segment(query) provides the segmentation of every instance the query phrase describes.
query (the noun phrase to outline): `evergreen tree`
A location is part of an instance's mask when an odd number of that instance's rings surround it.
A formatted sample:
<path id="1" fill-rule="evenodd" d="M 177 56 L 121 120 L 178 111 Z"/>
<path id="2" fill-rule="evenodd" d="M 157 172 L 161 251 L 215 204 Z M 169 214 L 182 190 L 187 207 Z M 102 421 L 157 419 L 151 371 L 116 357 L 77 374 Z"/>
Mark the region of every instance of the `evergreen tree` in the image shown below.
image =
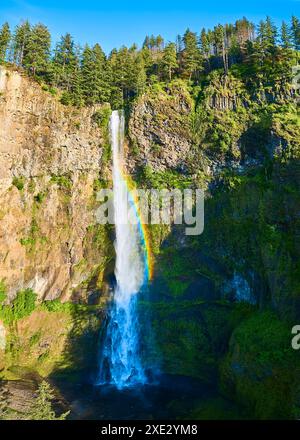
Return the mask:
<path id="1" fill-rule="evenodd" d="M 93 52 L 95 61 L 96 85 L 98 96 L 98 102 L 108 102 L 110 95 L 110 79 L 108 74 L 106 57 L 100 45 L 96 44 L 93 48 Z"/>
<path id="2" fill-rule="evenodd" d="M 95 104 L 97 101 L 97 91 L 95 88 L 95 66 L 94 55 L 92 50 L 87 44 L 83 51 L 81 61 L 81 86 L 83 98 L 87 105 Z"/>
<path id="3" fill-rule="evenodd" d="M 75 49 L 75 45 L 73 39 L 69 33 L 65 34 L 67 35 L 62 36 L 60 41 L 56 46 L 53 62 L 54 70 L 55 84 L 65 90 L 70 91 L 72 84 L 72 78 L 76 69 L 77 63 Z"/>
<path id="4" fill-rule="evenodd" d="M 228 54 L 229 57 L 232 62 L 236 62 L 241 59 L 242 54 L 245 50 L 245 47 L 240 45 L 236 33 L 234 33 L 231 35 L 229 47 Z"/>
<path id="5" fill-rule="evenodd" d="M 47 71 L 50 56 L 50 52 L 51 38 L 48 28 L 42 24 L 37 24 L 32 28 L 27 40 L 23 60 L 23 66 L 30 72 L 34 75 L 38 75 L 45 74 Z"/>
<path id="6" fill-rule="evenodd" d="M 176 51 L 176 47 L 175 43 L 169 43 L 165 48 L 163 52 L 163 56 L 161 62 L 161 68 L 164 74 L 166 74 L 169 80 L 171 81 L 173 72 L 178 68 L 177 56 Z"/>
<path id="7" fill-rule="evenodd" d="M 67 412 L 57 417 L 54 410 L 53 411 L 52 402 L 54 399 L 54 393 L 50 386 L 46 381 L 42 381 L 39 387 L 37 392 L 37 396 L 28 415 L 28 419 L 33 420 L 64 420 L 68 416 L 69 412 Z"/>
<path id="8" fill-rule="evenodd" d="M 210 54 L 210 48 L 211 50 L 210 43 L 210 33 L 206 32 L 207 31 L 203 28 L 201 31 L 200 36 L 200 47 L 203 55 L 208 65 L 209 68 L 210 66 L 210 60 L 209 62 Z"/>
<path id="9" fill-rule="evenodd" d="M 294 47 L 295 49 L 299 51 L 300 49 L 300 23 L 298 18 L 294 16 L 292 18 L 292 27 L 291 25 L 292 36 Z"/>
<path id="10" fill-rule="evenodd" d="M 72 37 L 68 32 L 66 35 L 62 36 L 60 41 L 56 46 L 53 62 L 52 64 L 53 80 L 54 85 L 64 90 L 64 92 L 61 97 L 62 104 L 72 104 L 78 106 L 82 105 L 81 81 L 80 58 L 80 47 L 76 47 Z"/>
<path id="11" fill-rule="evenodd" d="M 183 49 L 183 41 L 181 35 L 177 35 L 176 40 L 176 50 L 177 54 L 181 53 Z"/>
<path id="12" fill-rule="evenodd" d="M 183 39 L 181 35 L 177 35 L 176 40 L 176 49 L 177 55 L 178 69 L 178 73 L 181 74 L 183 70 L 183 52 L 184 46 Z"/>
<path id="13" fill-rule="evenodd" d="M 124 100 L 130 99 L 136 95 L 142 93 L 145 87 L 147 78 L 146 73 L 145 58 L 145 54 L 149 55 L 149 49 L 145 48 L 139 54 L 135 44 L 129 48 L 123 46 L 118 52 L 115 48 L 111 53 L 108 60 L 108 64 L 111 80 L 111 100 L 113 107 L 118 108 L 122 106 Z"/>
<path id="14" fill-rule="evenodd" d="M 110 81 L 110 103 L 112 108 L 114 109 L 118 109 L 122 108 L 124 103 L 123 98 L 123 89 L 119 86 L 118 75 L 116 72 L 115 66 L 117 65 L 117 53 L 116 49 L 113 49 L 110 54 L 109 58 L 108 59 L 108 66 L 107 64 Z"/>
<path id="15" fill-rule="evenodd" d="M 277 36 L 277 29 L 276 27 L 271 20 L 269 16 L 266 18 L 265 27 L 265 37 L 267 44 L 268 49 L 271 51 L 275 48 L 276 44 Z"/>
<path id="16" fill-rule="evenodd" d="M 131 96 L 131 92 L 135 74 L 133 66 L 133 57 L 128 48 L 124 46 L 118 51 L 116 61 L 117 59 L 116 67 L 117 71 L 114 72 L 117 83 L 122 90 L 123 94 L 123 99 L 127 99 Z"/>
<path id="17" fill-rule="evenodd" d="M 254 40 L 254 34 L 255 28 L 254 24 L 250 22 L 244 17 L 240 20 L 235 21 L 235 34 L 239 48 L 240 48 L 241 52 L 245 52 L 248 42 L 250 42 Z"/>
<path id="18" fill-rule="evenodd" d="M 153 63 L 153 58 L 151 50 L 147 47 L 143 47 L 140 53 L 144 61 L 144 67 L 146 71 L 147 75 L 151 76 L 149 75 L 152 73 Z"/>
<path id="19" fill-rule="evenodd" d="M 106 67 L 106 60 L 105 55 L 98 43 L 91 49 L 87 44 L 85 47 L 82 54 L 81 67 L 81 85 L 83 98 L 86 104 L 89 105 L 105 102 L 109 100 L 110 93 Z"/>
<path id="20" fill-rule="evenodd" d="M 228 52 L 227 47 L 225 30 L 223 26 L 219 24 L 219 25 L 214 28 L 214 34 L 216 53 L 217 55 L 222 56 L 223 64 L 225 73 L 229 72 L 228 71 Z"/>
<path id="21" fill-rule="evenodd" d="M 289 28 L 286 22 L 284 21 L 282 21 L 281 30 L 281 46 L 285 49 L 290 49 L 292 46 L 291 36 Z"/>
<path id="22" fill-rule="evenodd" d="M 69 93 L 71 100 L 71 104 L 72 104 L 78 107 L 82 106 L 84 102 L 83 99 L 82 95 L 81 82 L 81 68 L 80 63 L 81 51 L 81 47 L 79 46 L 75 46 L 75 49 L 74 54 L 75 52 L 74 67 L 73 72 L 70 72 L 70 82 Z"/>
<path id="23" fill-rule="evenodd" d="M 149 36 L 146 36 L 144 40 L 142 48 L 148 48 L 149 50 L 150 46 L 150 40 Z"/>
<path id="24" fill-rule="evenodd" d="M 267 17 L 265 21 L 260 21 L 258 28 L 258 49 L 262 58 L 262 59 L 269 54 L 273 54 L 276 44 L 277 34 L 277 30 L 269 17 Z"/>
<path id="25" fill-rule="evenodd" d="M 197 71 L 202 70 L 202 66 L 200 65 L 201 59 L 201 55 L 198 47 L 196 34 L 187 29 L 183 37 L 184 46 L 183 55 L 183 75 L 190 80 L 193 76 L 196 76 Z"/>
<path id="26" fill-rule="evenodd" d="M 164 40 L 162 36 L 160 35 L 159 34 L 156 38 L 156 42 L 155 44 L 158 50 L 163 50 L 164 44 Z"/>
<path id="27" fill-rule="evenodd" d="M 17 26 L 16 26 L 12 40 L 12 46 L 10 60 L 19 66 L 23 66 L 23 60 L 25 52 L 26 54 L 26 49 L 30 35 L 31 31 L 31 27 L 29 21 L 26 21 Z"/>
<path id="28" fill-rule="evenodd" d="M 111 52 L 108 61 L 108 66 L 110 74 L 111 80 L 111 103 L 114 108 L 119 108 L 123 107 L 124 98 L 125 99 L 129 98 L 130 94 L 130 87 L 133 68 L 131 64 L 131 56 L 128 51 L 128 49 L 124 46 L 118 51 L 114 48 Z"/>
<path id="29" fill-rule="evenodd" d="M 0 61 L 5 61 L 6 59 L 7 52 L 11 36 L 9 24 L 7 22 L 3 24 L 0 30 Z"/>
<path id="30" fill-rule="evenodd" d="M 144 92 L 146 85 L 147 77 L 145 69 L 145 65 L 143 57 L 141 54 L 138 54 L 135 59 L 134 64 L 134 69 L 136 77 L 135 78 L 135 92 L 138 96 Z"/>
<path id="31" fill-rule="evenodd" d="M 261 20 L 257 28 L 257 33 L 258 35 L 256 47 L 258 56 L 264 57 L 266 52 L 267 52 L 266 35 L 266 31 L 265 28 L 266 28 L 265 21 Z"/>

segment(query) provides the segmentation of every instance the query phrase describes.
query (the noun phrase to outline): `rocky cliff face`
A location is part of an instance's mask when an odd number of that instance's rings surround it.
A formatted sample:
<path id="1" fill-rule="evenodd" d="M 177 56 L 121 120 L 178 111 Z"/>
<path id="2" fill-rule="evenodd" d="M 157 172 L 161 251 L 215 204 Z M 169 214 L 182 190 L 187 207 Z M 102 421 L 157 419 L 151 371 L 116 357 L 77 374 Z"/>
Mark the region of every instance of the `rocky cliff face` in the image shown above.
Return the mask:
<path id="1" fill-rule="evenodd" d="M 128 123 L 129 142 L 127 147 L 126 164 L 129 172 L 136 178 L 143 171 L 139 184 L 150 187 L 179 187 L 194 184 L 208 188 L 208 197 L 205 203 L 205 226 L 203 235 L 187 239 L 180 226 L 171 229 L 166 225 L 152 225 L 149 230 L 155 262 L 154 280 L 141 304 L 141 317 L 145 327 L 144 356 L 149 366 L 159 358 L 162 372 L 196 377 L 219 384 L 222 392 L 246 406 L 258 418 L 291 418 L 299 413 L 299 380 L 292 372 L 296 364 L 294 353 L 289 352 L 290 322 L 299 318 L 299 115 L 292 105 L 286 110 L 249 101 L 240 83 L 232 82 L 219 87 L 214 78 L 200 94 L 199 103 L 194 102 L 185 84 L 177 81 L 167 86 L 157 85 L 135 101 Z M 107 159 L 105 130 L 98 127 L 94 116 L 102 108 L 77 110 L 63 106 L 37 85 L 18 73 L 1 69 L 0 81 L 0 302 L 3 284 L 10 301 L 20 289 L 31 288 L 42 299 L 70 299 L 81 302 L 98 302 L 103 290 L 103 279 L 113 257 L 113 247 L 108 231 L 94 220 L 95 192 L 103 180 Z M 3 377 L 17 377 L 25 367 L 44 376 L 55 375 L 76 379 L 78 371 L 86 372 L 96 361 L 97 339 L 106 307 L 46 301 L 25 313 L 5 316 L 5 306 L 1 309 L 0 334 L 0 371 Z M 282 408 L 282 394 L 289 396 Z M 149 321 L 154 342 L 149 337 Z"/>
<path id="2" fill-rule="evenodd" d="M 93 115 L 97 109 L 93 108 L 79 110 L 63 106 L 50 93 L 43 91 L 39 85 L 15 71 L 1 68 L 0 73 L 0 265 L 0 278 L 5 284 L 9 299 L 13 297 L 19 289 L 32 288 L 40 298 L 53 299 L 58 297 L 66 299 L 70 298 L 74 289 L 94 276 L 97 282 L 101 283 L 101 277 L 110 253 L 107 249 L 109 245 L 105 231 L 96 227 L 93 213 L 94 201 L 94 183 L 98 179 L 102 161 L 104 134 L 93 120 Z"/>
<path id="3" fill-rule="evenodd" d="M 179 81 L 169 87 L 163 88 L 159 87 L 155 88 L 145 95 L 141 96 L 134 106 L 129 123 L 129 134 L 131 142 L 131 147 L 129 151 L 128 169 L 133 172 L 137 166 L 143 166 L 147 165 L 151 167 L 156 171 L 171 169 L 185 171 L 192 143 L 189 118 L 192 108 L 192 101 L 188 92 L 184 84 Z"/>
<path id="4" fill-rule="evenodd" d="M 300 300 L 299 291 L 299 156 L 300 148 L 299 112 L 293 101 L 283 108 L 281 99 L 270 105 L 265 101 L 251 100 L 242 82 L 231 79 L 223 83 L 214 77 L 202 88 L 195 106 L 184 106 L 175 110 L 180 114 L 181 124 L 177 125 L 178 118 L 173 111 L 173 103 L 187 102 L 184 90 L 174 90 L 170 99 L 167 89 L 154 96 L 147 94 L 140 98 L 133 111 L 128 131 L 134 141 L 130 151 L 137 147 L 137 160 L 132 153 L 128 161 L 130 165 L 145 169 L 140 183 L 147 187 L 179 187 L 192 177 L 192 183 L 206 188 L 204 233 L 196 237 L 185 237 L 182 228 L 174 226 L 171 232 L 162 225 L 151 227 L 152 249 L 156 249 L 155 275 L 150 291 L 151 302 L 146 310 L 161 358 L 161 369 L 165 372 L 198 377 L 218 383 L 222 392 L 248 409 L 254 418 L 294 418 L 299 412 L 299 378 L 296 353 L 290 347 L 291 324 L 299 321 Z M 167 142 L 173 146 L 181 143 L 182 148 L 177 156 Z M 159 146 L 155 149 L 150 148 L 154 138 Z M 153 246 L 159 236 L 159 246 Z M 282 394 L 287 396 L 283 405 Z M 159 114 L 161 123 L 156 123 Z M 143 130 L 142 119 L 147 129 Z M 154 356 L 148 363 L 155 362 Z"/>

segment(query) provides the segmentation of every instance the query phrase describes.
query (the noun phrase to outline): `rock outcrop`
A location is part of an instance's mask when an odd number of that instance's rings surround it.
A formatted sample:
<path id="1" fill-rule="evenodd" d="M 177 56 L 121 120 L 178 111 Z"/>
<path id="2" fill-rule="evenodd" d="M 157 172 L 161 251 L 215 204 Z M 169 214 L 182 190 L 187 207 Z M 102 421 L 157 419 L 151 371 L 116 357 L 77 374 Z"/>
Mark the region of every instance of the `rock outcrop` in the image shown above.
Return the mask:
<path id="1" fill-rule="evenodd" d="M 190 129 L 190 122 L 189 118 L 192 108 L 192 101 L 183 83 L 179 82 L 174 82 L 169 88 L 163 89 L 162 88 L 154 89 L 139 98 L 133 109 L 129 123 L 129 134 L 131 142 L 127 164 L 129 170 L 133 171 L 137 165 L 147 165 L 158 171 L 167 169 L 184 170 L 192 144 Z"/>
<path id="2" fill-rule="evenodd" d="M 6 69 L 2 67 L 0 71 L 0 265 L 0 278 L 5 284 L 9 300 L 21 289 L 32 288 L 42 299 L 69 298 L 76 287 L 93 275 L 99 266 L 103 270 L 107 259 L 106 236 L 104 231 L 97 229 L 94 216 L 94 183 L 99 177 L 102 153 L 103 133 L 93 119 L 93 115 L 99 108 L 76 109 L 64 106 L 48 92 L 44 91 L 38 84 L 16 71 Z M 101 241 L 93 244 L 93 237 L 99 238 L 101 234 Z"/>

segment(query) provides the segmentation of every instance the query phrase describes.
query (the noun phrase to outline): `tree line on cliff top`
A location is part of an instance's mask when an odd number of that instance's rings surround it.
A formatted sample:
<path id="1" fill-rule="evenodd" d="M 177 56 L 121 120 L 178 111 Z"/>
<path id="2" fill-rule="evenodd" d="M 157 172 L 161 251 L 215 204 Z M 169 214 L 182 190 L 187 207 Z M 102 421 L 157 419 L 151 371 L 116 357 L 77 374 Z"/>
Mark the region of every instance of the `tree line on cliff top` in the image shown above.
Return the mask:
<path id="1" fill-rule="evenodd" d="M 278 70 L 278 76 L 282 75 L 285 69 L 290 69 L 291 63 L 297 63 L 300 46 L 300 20 L 293 16 L 290 23 L 283 22 L 279 30 L 268 16 L 256 26 L 244 17 L 233 24 L 217 25 L 211 30 L 202 29 L 199 34 L 187 29 L 183 36 L 178 35 L 175 42 L 165 42 L 162 36 L 146 36 L 141 49 L 135 43 L 130 47 L 123 46 L 119 49 L 113 49 L 107 57 L 98 43 L 91 47 L 87 44 L 83 47 L 76 44 L 70 33 L 64 34 L 52 49 L 51 35 L 47 27 L 40 23 L 32 25 L 27 21 L 22 22 L 12 30 L 6 21 L 0 29 L 0 62 L 11 63 L 23 69 L 35 78 L 48 85 L 54 94 L 57 89 L 62 91 L 60 97 L 61 103 L 79 106 L 110 102 L 114 108 L 122 107 L 125 102 L 142 93 L 148 85 L 163 82 L 167 83 L 178 77 L 192 85 L 200 84 L 204 77 L 214 69 L 223 69 L 225 76 L 235 64 L 241 65 L 248 74 L 261 82 L 271 72 Z"/>

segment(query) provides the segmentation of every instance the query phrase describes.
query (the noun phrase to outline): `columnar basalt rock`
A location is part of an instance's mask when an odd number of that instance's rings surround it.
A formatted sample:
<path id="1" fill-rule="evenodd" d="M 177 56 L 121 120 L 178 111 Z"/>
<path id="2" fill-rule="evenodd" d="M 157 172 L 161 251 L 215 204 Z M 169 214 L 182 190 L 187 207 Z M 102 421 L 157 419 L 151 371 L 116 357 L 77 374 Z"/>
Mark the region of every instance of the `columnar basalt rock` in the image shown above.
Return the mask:
<path id="1" fill-rule="evenodd" d="M 192 109 L 192 102 L 190 97 L 184 86 L 180 82 L 180 87 L 176 87 L 176 83 L 171 89 L 162 90 L 154 90 L 140 97 L 134 106 L 129 123 L 129 134 L 131 142 L 131 147 L 129 151 L 129 157 L 127 165 L 130 171 L 134 171 L 134 168 L 138 165 L 148 165 L 157 171 L 169 169 L 174 169 L 178 170 L 183 169 L 192 145 L 189 116 Z"/>
<path id="2" fill-rule="evenodd" d="M 70 298 L 73 289 L 88 278 L 98 265 L 103 267 L 107 252 L 105 242 L 97 244 L 99 252 L 90 254 L 86 237 L 88 229 L 96 223 L 93 212 L 94 194 L 94 182 L 98 178 L 101 165 L 103 137 L 102 131 L 93 120 L 93 114 L 102 107 L 78 109 L 64 106 L 48 92 L 44 91 L 38 84 L 16 71 L 1 67 L 0 73 L 0 265 L 0 279 L 5 283 L 10 300 L 18 290 L 30 287 L 43 299 Z"/>

